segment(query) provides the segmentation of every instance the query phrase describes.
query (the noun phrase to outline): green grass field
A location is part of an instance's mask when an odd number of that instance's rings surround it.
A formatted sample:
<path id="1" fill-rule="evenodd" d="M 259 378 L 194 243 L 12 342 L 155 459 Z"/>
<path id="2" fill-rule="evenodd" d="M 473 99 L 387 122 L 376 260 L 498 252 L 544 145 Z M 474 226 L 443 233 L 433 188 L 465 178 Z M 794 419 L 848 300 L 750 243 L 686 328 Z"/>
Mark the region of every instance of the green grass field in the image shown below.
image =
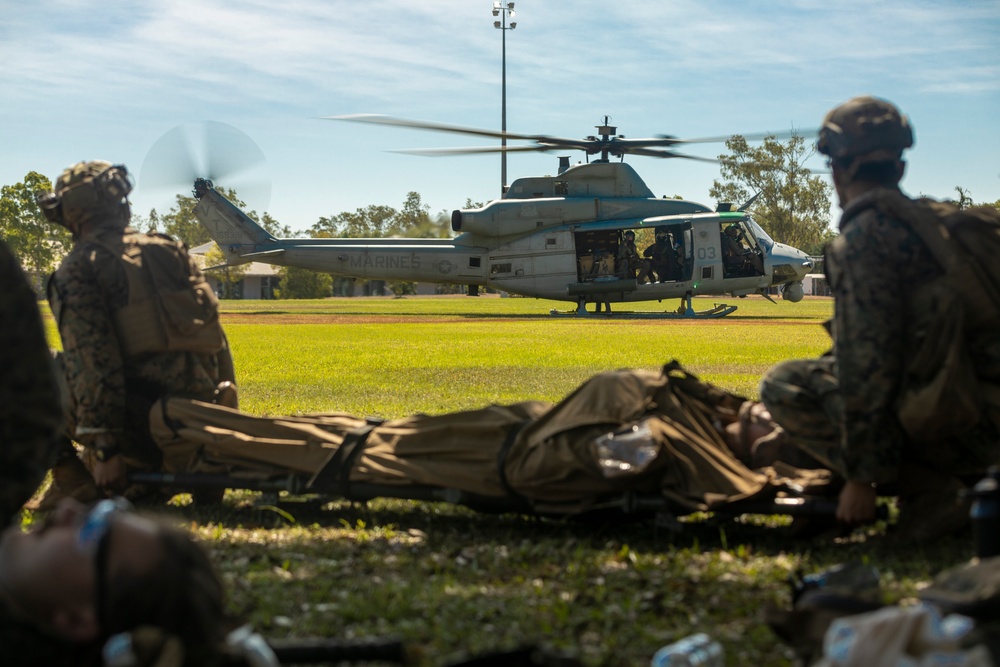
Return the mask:
<path id="1" fill-rule="evenodd" d="M 760 620 L 764 605 L 788 603 L 787 577 L 797 569 L 813 571 L 852 559 L 865 559 L 880 568 L 887 603 L 911 599 L 935 572 L 971 557 L 971 539 L 944 540 L 926 547 L 900 549 L 876 525 L 833 543 L 794 539 L 787 520 L 724 520 L 707 517 L 686 524 L 680 533 L 648 523 L 550 521 L 521 516 L 478 514 L 459 506 L 384 499 L 361 505 L 339 502 L 318 508 L 252 509 L 253 494 L 230 491 L 222 508 L 201 509 L 175 498 L 173 511 L 207 543 L 230 590 L 230 609 L 271 638 L 326 636 L 341 639 L 399 637 L 422 651 L 421 665 L 444 665 L 470 654 L 537 642 L 571 652 L 592 666 L 643 666 L 660 646 L 701 630 L 723 643 L 729 665 L 789 665 L 792 654 Z M 233 346 L 244 409 L 257 414 L 332 411 L 391 417 L 422 411 L 436 413 L 527 399 L 558 400 L 595 372 L 624 367 L 654 368 L 675 358 L 703 379 L 752 397 L 761 373 L 779 360 L 820 354 L 829 342 L 820 324 L 832 311 L 828 299 L 773 304 L 759 298 L 735 300 L 740 310 L 726 319 L 702 321 L 552 317 L 549 309 L 567 310 L 567 304 L 516 298 L 410 297 L 311 301 L 223 302 L 223 320 Z"/>
<path id="2" fill-rule="evenodd" d="M 830 315 L 829 300 L 773 304 L 757 297 L 739 300 L 739 310 L 728 318 L 704 321 L 554 317 L 548 313 L 553 308 L 565 311 L 568 304 L 533 299 L 484 297 L 409 298 L 405 299 L 363 298 L 314 301 L 223 302 L 225 324 L 232 342 L 245 409 L 257 413 L 270 413 L 336 410 L 391 418 L 419 411 L 436 413 L 528 399 L 557 400 L 582 381 L 597 372 L 620 368 L 655 368 L 675 358 L 704 379 L 746 396 L 755 397 L 760 374 L 779 360 L 819 354 L 829 342 L 818 322 Z M 696 310 L 711 307 L 711 300 L 696 300 Z M 659 308 L 677 307 L 675 300 Z"/>

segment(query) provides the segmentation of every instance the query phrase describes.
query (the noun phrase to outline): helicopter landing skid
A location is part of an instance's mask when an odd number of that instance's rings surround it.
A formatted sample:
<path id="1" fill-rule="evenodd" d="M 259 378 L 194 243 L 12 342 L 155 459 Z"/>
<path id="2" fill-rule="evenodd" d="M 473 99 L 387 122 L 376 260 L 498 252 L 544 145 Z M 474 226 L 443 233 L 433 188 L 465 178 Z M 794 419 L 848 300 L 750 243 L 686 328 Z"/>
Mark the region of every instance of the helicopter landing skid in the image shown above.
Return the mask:
<path id="1" fill-rule="evenodd" d="M 682 307 L 673 312 L 668 311 L 661 313 L 629 313 L 631 317 L 642 318 L 640 317 L 659 318 L 682 319 L 702 319 L 719 318 L 727 316 L 737 310 L 737 306 L 733 306 L 726 304 L 715 304 L 711 309 L 699 311 L 692 310 L 689 302 L 686 307 Z"/>
<path id="2" fill-rule="evenodd" d="M 738 306 L 716 303 L 711 309 L 699 311 L 693 309 L 691 295 L 687 295 L 683 300 L 682 306 L 675 311 L 651 312 L 635 312 L 631 311 L 617 312 L 612 313 L 609 302 L 602 313 L 599 302 L 596 309 L 593 313 L 586 310 L 586 303 L 582 301 L 575 311 L 558 311 L 554 309 L 550 310 L 550 315 L 557 316 L 589 317 L 596 316 L 617 319 L 707 319 L 724 317 L 736 311 Z"/>

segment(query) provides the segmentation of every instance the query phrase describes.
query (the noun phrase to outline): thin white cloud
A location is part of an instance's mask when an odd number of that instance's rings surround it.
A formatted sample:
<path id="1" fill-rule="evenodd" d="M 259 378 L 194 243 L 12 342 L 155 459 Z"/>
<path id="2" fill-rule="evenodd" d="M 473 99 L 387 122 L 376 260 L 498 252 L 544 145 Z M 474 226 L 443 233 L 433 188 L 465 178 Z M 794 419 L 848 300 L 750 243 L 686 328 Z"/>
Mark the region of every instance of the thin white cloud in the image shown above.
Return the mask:
<path id="1" fill-rule="evenodd" d="M 94 20 L 89 31 L 65 25 L 40 38 L 43 23 L 20 22 L 11 29 L 1 81 L 13 101 L 43 100 L 51 90 L 68 91 L 85 100 L 91 95 L 128 96 L 139 87 L 152 98 L 188 104 L 190 97 L 251 100 L 288 106 L 311 105 L 313 97 L 399 102 L 413 97 L 418 103 L 434 94 L 451 99 L 492 89 L 496 78 L 497 34 L 489 27 L 488 5 L 470 10 L 470 3 L 377 1 L 363 2 L 231 3 L 188 0 L 168 3 L 139 2 L 109 30 Z M 998 8 L 920 3 L 865 3 L 845 0 L 833 11 L 821 3 L 625 2 L 614 3 L 576 2 L 570 12 L 563 3 L 520 3 L 520 31 L 510 33 L 509 67 L 524 94 L 537 97 L 550 88 L 552 80 L 577 82 L 613 93 L 631 89 L 636 81 L 648 82 L 650 89 L 700 80 L 714 87 L 767 68 L 772 84 L 804 77 L 857 77 L 857 71 L 903 80 L 920 77 L 897 67 L 902 60 L 925 55 L 954 77 L 950 88 L 976 90 L 989 82 L 963 78 L 976 72 L 975 65 L 957 70 L 954 63 L 997 55 L 995 36 L 977 26 L 998 21 Z M 107 4 L 88 2 L 61 6 L 79 16 L 101 17 Z M 51 2 L 30 9 L 34 17 L 52 10 Z M 941 90 L 937 82 L 926 90 Z"/>

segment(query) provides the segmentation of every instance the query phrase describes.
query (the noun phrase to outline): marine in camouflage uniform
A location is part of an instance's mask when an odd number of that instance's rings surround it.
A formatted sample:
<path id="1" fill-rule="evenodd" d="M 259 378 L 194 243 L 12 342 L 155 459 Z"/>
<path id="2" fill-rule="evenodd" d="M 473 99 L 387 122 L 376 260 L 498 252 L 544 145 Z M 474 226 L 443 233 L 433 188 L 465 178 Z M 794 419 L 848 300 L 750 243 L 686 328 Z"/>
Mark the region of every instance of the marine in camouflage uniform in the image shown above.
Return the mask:
<path id="1" fill-rule="evenodd" d="M 619 270 L 625 278 L 635 278 L 639 284 L 651 282 L 650 271 L 650 262 L 640 256 L 635 243 L 635 233 L 631 230 L 627 230 L 618 249 L 617 258 L 619 265 Z"/>
<path id="2" fill-rule="evenodd" d="M 679 276 L 679 266 L 677 252 L 670 240 L 669 232 L 666 227 L 657 227 L 655 231 L 655 242 L 647 247 L 643 252 L 643 256 L 648 259 L 652 273 L 656 276 L 657 282 L 677 280 Z"/>
<path id="3" fill-rule="evenodd" d="M 131 186 L 124 168 L 100 161 L 75 164 L 62 173 L 49 200 L 39 202 L 48 214 L 73 232 L 75 245 L 49 281 L 49 298 L 63 345 L 62 361 L 70 401 L 69 419 L 72 438 L 96 454 L 95 477 L 101 486 L 121 488 L 123 471 L 114 469 L 107 478 L 98 471 L 100 465 L 121 456 L 129 469 L 156 469 L 162 459 L 148 432 L 148 410 L 155 401 L 166 395 L 212 400 L 221 381 L 234 379 L 228 345 L 222 336 L 222 348 L 215 353 L 174 350 L 126 354 L 121 325 L 115 317 L 129 303 L 130 289 L 122 255 L 142 255 L 138 232 L 127 225 L 130 213 L 126 197 Z M 199 269 L 184 251 L 187 262 L 179 279 L 202 278 Z"/>
<path id="4" fill-rule="evenodd" d="M 763 402 L 794 443 L 845 478 L 846 483 L 838 504 L 838 518 L 848 522 L 864 521 L 873 517 L 877 485 L 893 484 L 902 499 L 908 496 L 914 509 L 930 501 L 952 513 L 943 523 L 960 523 L 965 509 L 952 503 L 961 485 L 956 478 L 937 471 L 956 473 L 982 471 L 1000 456 L 1000 436 L 996 425 L 987 418 L 950 438 L 922 444 L 907 435 L 897 415 L 909 368 L 927 324 L 939 312 L 931 312 L 923 295 L 937 283 L 943 274 L 930 251 L 906 222 L 881 212 L 874 204 L 879 197 L 902 196 L 897 185 L 903 173 L 902 150 L 912 145 L 912 132 L 907 121 L 892 104 L 866 96 L 851 100 L 826 115 L 818 149 L 831 157 L 835 182 L 843 210 L 839 236 L 826 248 L 825 267 L 835 304 L 830 328 L 833 349 L 819 359 L 787 361 L 768 371 L 759 387 Z"/>
<path id="5" fill-rule="evenodd" d="M 44 476 L 50 455 L 62 426 L 63 417 L 58 386 L 37 306 L 36 298 L 18 263 L 5 244 L 0 239 L 0 283 L 4 287 L 0 292 L 0 320 L 4 325 L 0 330 L 0 440 L 0 516 L 5 520 L 12 516 L 33 493 Z"/>

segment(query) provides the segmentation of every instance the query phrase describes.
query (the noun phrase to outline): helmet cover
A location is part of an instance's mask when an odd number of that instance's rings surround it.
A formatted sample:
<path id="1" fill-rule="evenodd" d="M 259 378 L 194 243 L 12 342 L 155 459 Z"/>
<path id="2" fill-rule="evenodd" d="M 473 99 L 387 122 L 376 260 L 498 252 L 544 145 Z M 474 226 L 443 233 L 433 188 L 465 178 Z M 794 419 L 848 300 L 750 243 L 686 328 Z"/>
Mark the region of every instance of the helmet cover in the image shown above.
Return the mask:
<path id="1" fill-rule="evenodd" d="M 907 118 L 890 102 L 870 96 L 859 96 L 851 99 L 828 112 L 823 121 L 816 150 L 830 158 L 857 163 L 899 160 L 903 150 L 911 147 L 914 142 L 912 129 Z"/>

